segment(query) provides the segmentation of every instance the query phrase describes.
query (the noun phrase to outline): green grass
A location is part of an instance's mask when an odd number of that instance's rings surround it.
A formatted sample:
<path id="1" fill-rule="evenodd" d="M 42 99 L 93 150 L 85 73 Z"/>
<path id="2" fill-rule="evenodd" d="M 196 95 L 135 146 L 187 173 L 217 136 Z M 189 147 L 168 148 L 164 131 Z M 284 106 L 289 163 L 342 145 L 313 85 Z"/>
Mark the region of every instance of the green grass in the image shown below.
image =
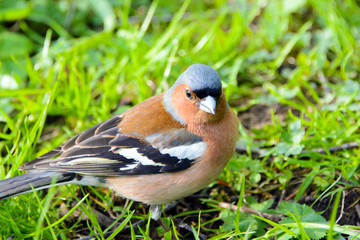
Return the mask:
<path id="1" fill-rule="evenodd" d="M 351 142 L 359 142 L 360 96 L 359 69 L 360 13 L 359 2 L 354 0 L 317 0 L 221 1 L 122 1 L 100 0 L 76 1 L 2 0 L 0 7 L 0 179 L 20 175 L 19 166 L 63 143 L 82 130 L 123 111 L 153 95 L 165 91 L 189 64 L 200 62 L 214 67 L 221 75 L 227 99 L 242 121 L 241 134 L 238 145 L 247 149 L 247 154 L 236 154 L 216 182 L 207 191 L 209 198 L 203 199 L 202 209 L 163 217 L 168 229 L 156 225 L 155 233 L 149 224 L 132 227 L 129 236 L 147 239 L 163 237 L 167 239 L 187 237 L 197 239 L 201 232 L 211 239 L 271 239 L 342 239 L 348 235 L 352 239 L 359 238 L 356 226 L 347 226 L 336 223 L 340 211 L 337 206 L 356 204 L 358 195 L 349 200 L 345 197 L 359 188 L 359 148 L 345 149 L 333 152 L 328 148 Z M 108 229 L 101 226 L 94 209 L 106 215 L 109 209 L 115 214 L 114 224 L 119 226 L 118 230 L 148 216 L 143 205 L 135 203 L 127 207 L 105 189 L 62 186 L 51 189 L 47 194 L 39 192 L 22 195 L 0 202 L 0 238 L 68 239 L 82 232 L 99 233 L 99 238 L 108 239 L 103 235 Z M 314 198 L 309 204 L 313 207 L 325 198 L 331 200 L 328 220 L 301 203 L 309 196 Z M 239 212 L 240 205 L 245 205 L 262 212 L 281 214 L 286 218 L 277 223 L 267 218 Z M 190 219 L 191 231 L 180 233 L 178 224 L 174 219 Z M 242 115 L 255 112 L 250 121 L 260 123 L 246 125 Z M 220 207 L 223 202 L 235 205 L 233 210 Z M 325 152 L 314 151 L 321 147 Z"/>

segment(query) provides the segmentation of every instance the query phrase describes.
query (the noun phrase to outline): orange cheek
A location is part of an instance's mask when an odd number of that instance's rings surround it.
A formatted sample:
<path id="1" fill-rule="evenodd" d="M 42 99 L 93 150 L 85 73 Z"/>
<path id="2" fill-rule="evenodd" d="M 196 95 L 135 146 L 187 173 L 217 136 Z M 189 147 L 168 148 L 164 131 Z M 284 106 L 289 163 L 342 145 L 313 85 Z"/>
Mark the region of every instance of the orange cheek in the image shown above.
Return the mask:
<path id="1" fill-rule="evenodd" d="M 198 109 L 195 104 L 192 100 L 181 98 L 183 99 L 177 98 L 173 98 L 172 103 L 174 107 L 181 118 L 187 123 L 193 119 L 198 115 Z"/>
<path id="2" fill-rule="evenodd" d="M 172 105 L 180 117 L 188 124 L 199 124 L 215 122 L 219 121 L 223 118 L 226 111 L 227 110 L 226 105 L 226 100 L 223 92 L 218 101 L 216 109 L 216 114 L 214 115 L 208 113 L 199 109 L 196 105 L 196 99 L 187 99 L 185 92 L 188 86 L 184 84 L 180 84 L 172 93 L 171 101 Z"/>
<path id="3" fill-rule="evenodd" d="M 192 118 L 196 116 L 198 111 L 198 109 L 195 104 L 195 101 L 192 99 L 188 99 L 185 94 L 186 86 L 185 84 L 181 84 L 174 90 L 172 94 L 171 101 L 173 107 L 177 112 L 182 119 L 187 123 L 192 120 Z"/>

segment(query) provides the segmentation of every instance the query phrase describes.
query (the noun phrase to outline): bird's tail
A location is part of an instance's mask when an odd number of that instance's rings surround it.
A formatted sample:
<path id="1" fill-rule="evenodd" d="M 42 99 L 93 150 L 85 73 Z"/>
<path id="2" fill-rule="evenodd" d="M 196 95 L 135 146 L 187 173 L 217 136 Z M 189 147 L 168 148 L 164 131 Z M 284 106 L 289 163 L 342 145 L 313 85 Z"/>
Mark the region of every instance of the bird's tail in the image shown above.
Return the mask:
<path id="1" fill-rule="evenodd" d="M 76 173 L 56 172 L 43 172 L 39 171 L 37 172 L 32 172 L 21 175 L 11 178 L 0 181 L 0 200 L 2 200 L 18 195 L 25 193 L 30 192 L 34 189 L 34 190 L 38 190 L 46 188 L 49 188 L 52 184 L 57 185 L 65 184 L 73 181 L 76 177 Z"/>

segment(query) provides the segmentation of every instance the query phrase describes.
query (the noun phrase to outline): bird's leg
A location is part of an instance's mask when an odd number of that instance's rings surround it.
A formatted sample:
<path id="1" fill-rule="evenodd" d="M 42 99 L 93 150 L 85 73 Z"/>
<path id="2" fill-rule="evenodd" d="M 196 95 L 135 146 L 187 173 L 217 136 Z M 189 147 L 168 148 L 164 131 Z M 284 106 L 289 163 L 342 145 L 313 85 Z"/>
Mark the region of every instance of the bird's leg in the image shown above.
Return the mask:
<path id="1" fill-rule="evenodd" d="M 159 220 L 162 213 L 162 205 L 152 205 L 150 206 L 151 214 L 151 219 L 156 220 L 154 221 L 158 221 Z"/>

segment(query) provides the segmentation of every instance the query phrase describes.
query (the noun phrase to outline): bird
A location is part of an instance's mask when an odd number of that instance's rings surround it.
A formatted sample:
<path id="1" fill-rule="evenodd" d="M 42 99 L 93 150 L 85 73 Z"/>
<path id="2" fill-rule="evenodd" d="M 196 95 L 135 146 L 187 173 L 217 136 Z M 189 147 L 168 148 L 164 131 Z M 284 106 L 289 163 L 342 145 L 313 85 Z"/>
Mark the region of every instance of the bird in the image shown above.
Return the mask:
<path id="1" fill-rule="evenodd" d="M 176 80 L 174 84 L 165 92 L 149 98 L 124 112 L 94 126 L 78 134 L 63 144 L 43 155 L 23 165 L 20 169 L 27 173 L 0 181 L 0 200 L 56 185 L 69 184 L 85 185 L 107 187 L 120 196 L 150 205 L 151 212 L 151 218 L 156 220 L 161 217 L 161 206 L 190 195 L 206 187 L 218 177 L 235 152 L 236 142 L 239 136 L 239 120 L 227 102 L 218 72 L 207 65 L 198 63 L 189 66 Z"/>

